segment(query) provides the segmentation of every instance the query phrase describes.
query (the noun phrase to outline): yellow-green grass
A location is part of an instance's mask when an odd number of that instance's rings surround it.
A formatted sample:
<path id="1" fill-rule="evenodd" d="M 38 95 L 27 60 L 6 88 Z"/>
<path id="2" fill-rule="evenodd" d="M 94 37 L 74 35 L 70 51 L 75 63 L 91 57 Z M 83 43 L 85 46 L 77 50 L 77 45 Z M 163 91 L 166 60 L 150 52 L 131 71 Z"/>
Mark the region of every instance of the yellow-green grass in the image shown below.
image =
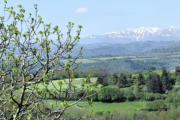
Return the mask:
<path id="1" fill-rule="evenodd" d="M 62 88 L 66 88 L 68 85 L 68 83 L 69 79 L 64 79 L 62 80 L 52 80 L 48 85 L 48 89 L 55 89 L 55 86 L 58 90 L 60 88 L 59 83 L 62 82 Z M 80 88 L 83 82 L 83 79 L 87 79 L 85 78 L 76 78 L 72 80 L 72 83 L 76 88 Z M 91 84 L 95 84 L 97 79 L 98 78 L 92 78 L 90 79 L 91 83 Z M 45 87 L 45 83 L 41 83 L 37 85 L 39 86 L 37 87 L 41 88 L 44 88 Z"/>
<path id="2" fill-rule="evenodd" d="M 94 114 L 103 113 L 103 114 L 108 112 L 112 113 L 119 112 L 125 112 L 129 114 L 130 115 L 132 115 L 137 112 L 145 108 L 147 106 L 145 106 L 147 102 L 141 101 L 128 102 L 112 103 L 95 102 L 92 103 L 92 105 L 89 105 L 87 101 L 82 101 L 80 102 L 76 105 L 68 109 L 67 109 L 66 113 L 72 113 L 76 111 L 82 111 L 86 114 Z M 52 105 L 52 103 L 54 107 L 56 107 L 61 106 L 61 102 L 60 101 L 48 100 L 48 103 Z M 73 101 L 67 103 L 69 103 L 69 104 L 73 103 Z"/>

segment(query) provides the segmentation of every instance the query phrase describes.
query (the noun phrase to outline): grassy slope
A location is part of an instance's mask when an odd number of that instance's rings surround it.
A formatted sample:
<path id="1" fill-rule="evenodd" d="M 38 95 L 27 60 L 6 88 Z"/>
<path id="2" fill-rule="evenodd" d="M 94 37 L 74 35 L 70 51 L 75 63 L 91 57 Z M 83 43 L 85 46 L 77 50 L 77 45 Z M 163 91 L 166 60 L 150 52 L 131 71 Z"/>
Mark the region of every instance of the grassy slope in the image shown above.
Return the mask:
<path id="1" fill-rule="evenodd" d="M 73 111 L 78 111 L 76 110 L 83 112 L 93 114 L 102 113 L 119 111 L 128 112 L 130 114 L 135 112 L 145 107 L 145 102 L 140 101 L 130 102 L 113 103 L 109 103 L 95 102 L 94 101 L 92 105 L 89 105 L 87 101 L 82 101 L 78 103 L 78 105 L 71 107 L 73 108 L 68 109 L 67 113 L 73 113 Z M 47 102 L 52 105 L 56 107 L 60 106 L 61 102 L 61 101 L 52 100 L 48 100 Z M 83 79 L 85 78 L 77 78 L 75 79 L 74 79 L 73 83 L 76 84 L 77 88 L 79 86 L 80 88 Z M 60 80 L 55 80 L 51 82 L 55 83 L 53 84 L 57 86 Z M 92 84 L 96 82 L 97 78 L 91 78 L 91 80 Z M 63 84 L 63 87 L 65 87 L 67 86 L 65 81 L 69 80 L 67 79 L 63 79 L 65 80 L 61 80 L 66 84 Z M 47 86 L 51 89 L 53 89 L 53 87 L 52 83 Z M 43 88 L 43 86 L 42 84 L 38 85 Z M 74 101 L 72 101 L 68 103 L 72 103 Z"/>
<path id="2" fill-rule="evenodd" d="M 52 80 L 52 82 L 50 82 L 50 84 L 48 86 L 49 89 L 54 89 L 54 86 L 56 86 L 56 88 L 59 88 L 58 82 L 61 81 L 62 81 L 63 85 L 62 83 L 63 86 L 61 87 L 66 88 L 68 84 L 67 85 L 68 79 L 63 79 L 65 80 Z M 77 88 L 81 87 L 81 84 L 83 80 L 84 79 L 86 78 L 75 78 L 74 80 L 73 78 L 73 83 Z M 91 82 L 94 83 L 96 82 L 97 78 L 91 78 Z M 44 88 L 44 84 L 43 86 L 44 83 L 40 83 L 39 86 L 40 88 Z"/>
<path id="3" fill-rule="evenodd" d="M 112 103 L 93 102 L 93 104 L 91 105 L 87 104 L 89 103 L 85 101 L 82 101 L 78 103 L 79 104 L 72 107 L 65 112 L 70 113 L 72 114 L 74 110 L 75 111 L 83 112 L 87 114 L 94 114 L 103 113 L 112 112 L 110 113 L 117 112 L 125 112 L 129 114 L 129 115 L 133 115 L 136 112 L 144 108 L 145 108 L 145 106 L 146 102 L 140 101 L 128 102 Z M 53 104 L 55 106 L 61 105 L 59 104 L 62 102 L 58 101 L 49 100 L 48 102 L 49 104 Z M 72 103 L 71 101 L 70 103 Z"/>

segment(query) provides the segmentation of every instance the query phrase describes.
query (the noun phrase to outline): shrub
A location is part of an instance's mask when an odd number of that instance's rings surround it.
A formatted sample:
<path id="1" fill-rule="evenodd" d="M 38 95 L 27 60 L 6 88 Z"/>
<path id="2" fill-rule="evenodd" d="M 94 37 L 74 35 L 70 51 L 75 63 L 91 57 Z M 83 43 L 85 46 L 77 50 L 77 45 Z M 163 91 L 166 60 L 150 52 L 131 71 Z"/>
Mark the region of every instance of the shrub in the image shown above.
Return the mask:
<path id="1" fill-rule="evenodd" d="M 124 100 L 124 96 L 123 92 L 121 92 L 117 86 L 109 85 L 111 86 L 109 86 L 102 88 L 102 89 L 98 95 L 98 100 L 104 102 L 112 102 L 123 101 Z"/>
<path id="2" fill-rule="evenodd" d="M 156 111 L 161 110 L 159 111 L 165 110 L 166 111 L 167 110 L 167 106 L 164 101 L 160 100 L 155 100 L 157 101 L 150 102 L 146 104 L 146 110 L 151 111 Z"/>
<path id="3" fill-rule="evenodd" d="M 135 96 L 136 100 L 144 100 L 145 98 L 144 93 L 142 92 L 135 92 Z"/>
<path id="4" fill-rule="evenodd" d="M 133 101 L 137 98 L 136 97 L 133 92 L 132 90 L 125 90 L 124 95 L 128 101 Z"/>
<path id="5" fill-rule="evenodd" d="M 152 94 L 154 93 L 146 93 L 145 96 L 145 100 L 148 101 L 154 101 L 155 99 L 154 95 Z"/>
<path id="6" fill-rule="evenodd" d="M 145 96 L 145 100 L 148 101 L 160 100 L 161 99 L 163 100 L 167 97 L 165 95 L 157 93 L 146 93 Z"/>

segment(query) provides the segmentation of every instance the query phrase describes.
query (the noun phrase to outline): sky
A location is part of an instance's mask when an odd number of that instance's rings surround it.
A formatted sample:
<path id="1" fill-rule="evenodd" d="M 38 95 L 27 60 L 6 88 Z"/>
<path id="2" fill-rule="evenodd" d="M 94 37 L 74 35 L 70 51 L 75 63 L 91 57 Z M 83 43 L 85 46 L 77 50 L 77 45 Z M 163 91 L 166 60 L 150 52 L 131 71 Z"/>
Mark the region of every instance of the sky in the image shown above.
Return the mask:
<path id="1" fill-rule="evenodd" d="M 76 25 L 80 24 L 83 25 L 82 36 L 91 35 L 102 34 L 108 32 L 114 32 L 129 28 L 143 27 L 155 27 L 166 28 L 170 26 L 180 26 L 180 0 L 9 0 L 11 4 L 15 5 L 21 3 L 27 10 L 31 11 L 33 7 L 33 4 L 37 3 L 39 7 L 39 12 L 42 17 L 49 23 L 53 23 L 55 25 L 59 25 L 63 30 L 68 21 L 73 21 Z M 4 0 L 0 0 L 0 3 Z"/>

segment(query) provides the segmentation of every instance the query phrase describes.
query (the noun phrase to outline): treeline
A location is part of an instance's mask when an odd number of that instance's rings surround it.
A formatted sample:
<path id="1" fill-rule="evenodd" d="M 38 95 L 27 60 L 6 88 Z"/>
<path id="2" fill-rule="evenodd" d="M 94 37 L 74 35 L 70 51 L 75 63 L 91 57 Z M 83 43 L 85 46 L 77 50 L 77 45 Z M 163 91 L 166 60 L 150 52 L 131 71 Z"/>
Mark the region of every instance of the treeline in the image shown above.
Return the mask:
<path id="1" fill-rule="evenodd" d="M 92 77 L 97 77 L 97 82 L 96 80 L 95 86 L 99 85 L 99 84 L 103 85 L 103 87 L 100 92 L 96 90 L 94 90 L 90 93 L 88 94 L 95 94 L 91 98 L 87 98 L 89 99 L 93 98 L 94 101 L 111 102 L 118 102 L 129 101 L 140 100 L 149 101 L 160 100 L 171 99 L 172 95 L 169 94 L 172 90 L 175 84 L 179 85 L 180 81 L 180 67 L 176 68 L 175 72 L 168 71 L 165 66 L 160 69 L 162 70 L 156 70 L 156 68 L 154 67 L 149 67 L 149 69 L 147 70 L 134 72 L 132 73 L 128 72 L 120 73 L 116 73 L 108 74 L 108 72 L 107 71 L 103 69 L 99 69 L 99 71 L 84 71 L 75 73 L 75 77 L 79 78 L 87 77 L 91 72 Z M 69 96 L 69 100 L 76 100 L 81 97 L 86 93 L 82 91 L 80 91 L 76 93 L 78 94 L 73 94 Z M 59 75 L 57 71 L 57 76 L 54 76 L 54 79 L 63 79 L 67 78 L 67 75 L 63 74 L 62 76 L 63 72 Z M 63 100 L 65 96 L 64 94 L 53 99 L 59 99 Z"/>
<path id="2" fill-rule="evenodd" d="M 165 58 L 167 59 L 162 58 L 158 58 L 158 60 L 153 58 L 149 59 L 147 59 L 143 57 L 140 57 L 136 59 L 126 58 L 118 59 L 120 58 L 107 59 L 107 61 L 105 57 L 103 61 L 102 58 L 99 62 L 98 59 L 96 62 L 90 63 L 84 63 L 79 65 L 78 71 L 96 70 L 98 70 L 100 68 L 106 69 L 109 73 L 118 72 L 133 72 L 141 70 L 147 70 L 149 66 L 156 66 L 158 70 L 159 69 L 163 66 L 167 66 L 167 68 L 171 68 L 180 63 L 179 59 L 173 58 Z"/>
<path id="3" fill-rule="evenodd" d="M 96 84 L 101 84 L 104 86 L 101 91 L 97 96 L 98 100 L 105 102 L 115 102 L 124 101 L 129 100 L 127 101 L 141 100 L 150 101 L 162 99 L 162 100 L 166 99 L 166 93 L 172 89 L 178 79 L 180 75 L 180 69 L 178 66 L 175 73 L 171 73 L 164 67 L 162 67 L 161 71 L 157 71 L 155 67 L 151 67 L 146 71 L 139 71 L 132 73 L 127 73 L 129 72 L 123 73 L 103 74 L 99 74 Z"/>
<path id="4" fill-rule="evenodd" d="M 176 71 L 174 74 L 167 71 L 166 67 L 162 67 L 161 70 L 162 71 L 156 71 L 156 69 L 155 67 L 151 67 L 146 71 L 140 71 L 132 73 L 126 72 L 127 73 L 123 73 L 103 74 L 99 74 L 97 81 L 97 84 L 102 84 L 103 86 L 114 85 L 118 86 L 119 88 L 123 88 L 127 87 L 136 86 L 140 89 L 144 88 L 143 89 L 143 92 L 157 93 L 161 93 L 162 94 L 172 89 L 173 85 L 177 82 L 179 81 L 180 71 L 179 72 L 180 68 L 178 67 L 177 66 Z"/>

